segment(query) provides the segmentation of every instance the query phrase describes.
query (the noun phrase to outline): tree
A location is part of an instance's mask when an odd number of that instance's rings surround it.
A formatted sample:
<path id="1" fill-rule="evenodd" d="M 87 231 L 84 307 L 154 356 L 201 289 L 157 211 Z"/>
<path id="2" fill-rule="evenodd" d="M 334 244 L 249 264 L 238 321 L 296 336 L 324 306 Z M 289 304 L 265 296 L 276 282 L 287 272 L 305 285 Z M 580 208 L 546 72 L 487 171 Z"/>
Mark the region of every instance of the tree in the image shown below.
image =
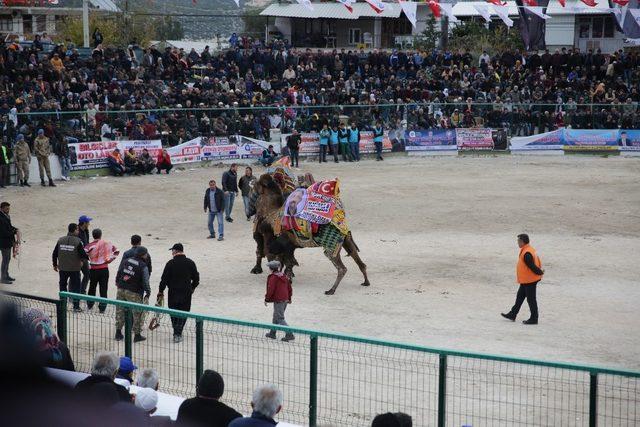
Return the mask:
<path id="1" fill-rule="evenodd" d="M 259 8 L 246 6 L 242 15 L 243 27 L 244 33 L 254 37 L 264 37 L 264 27 L 267 22 L 268 17 L 264 17 L 259 15 L 264 8 Z"/>
<path id="2" fill-rule="evenodd" d="M 436 48 L 439 44 L 440 36 L 440 31 L 437 27 L 436 21 L 434 16 L 431 13 L 425 24 L 425 28 L 422 32 L 418 37 L 416 41 L 416 47 L 420 49 L 424 49 L 429 50 Z"/>
<path id="3" fill-rule="evenodd" d="M 499 25 L 494 28 L 487 28 L 484 24 L 477 21 L 470 20 L 460 22 L 453 26 L 449 40 L 449 46 L 450 50 L 467 49 L 474 53 L 480 53 L 485 50 L 490 51 L 497 51 L 517 49 L 521 49 L 524 47 L 519 32 L 516 28 L 509 28 L 504 25 Z"/>

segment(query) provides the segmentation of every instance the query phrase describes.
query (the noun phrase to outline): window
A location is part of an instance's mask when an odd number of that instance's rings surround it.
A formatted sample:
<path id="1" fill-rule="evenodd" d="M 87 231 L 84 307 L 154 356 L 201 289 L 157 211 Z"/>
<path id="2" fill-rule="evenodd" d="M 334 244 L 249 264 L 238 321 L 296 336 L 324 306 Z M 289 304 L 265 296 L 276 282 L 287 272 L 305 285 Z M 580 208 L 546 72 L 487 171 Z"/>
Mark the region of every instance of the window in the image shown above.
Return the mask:
<path id="1" fill-rule="evenodd" d="M 603 34 L 603 29 L 604 19 L 601 17 L 594 17 L 592 21 L 592 38 L 602 38 Z"/>
<path id="2" fill-rule="evenodd" d="M 38 15 L 34 17 L 35 19 L 36 28 L 35 31 L 40 33 L 45 32 L 46 32 L 46 15 Z"/>
<path id="3" fill-rule="evenodd" d="M 615 30 L 616 28 L 613 16 L 597 16 L 595 17 L 586 17 L 580 18 L 578 25 L 579 38 L 586 39 L 593 38 L 591 39 L 612 38 L 615 36 Z"/>
<path id="4" fill-rule="evenodd" d="M 350 28 L 349 31 L 349 44 L 351 45 L 355 45 L 361 43 L 361 30 L 358 28 Z"/>
<path id="5" fill-rule="evenodd" d="M 581 18 L 579 22 L 579 37 L 582 38 L 589 38 L 590 36 L 590 26 L 591 22 L 590 18 Z"/>
<path id="6" fill-rule="evenodd" d="M 604 37 L 607 38 L 613 38 L 615 33 L 616 26 L 614 21 L 614 17 L 608 16 L 604 18 Z"/>
<path id="7" fill-rule="evenodd" d="M 3 15 L 1 16 L 0 17 L 0 31 L 9 32 L 13 32 L 13 19 L 11 15 Z"/>

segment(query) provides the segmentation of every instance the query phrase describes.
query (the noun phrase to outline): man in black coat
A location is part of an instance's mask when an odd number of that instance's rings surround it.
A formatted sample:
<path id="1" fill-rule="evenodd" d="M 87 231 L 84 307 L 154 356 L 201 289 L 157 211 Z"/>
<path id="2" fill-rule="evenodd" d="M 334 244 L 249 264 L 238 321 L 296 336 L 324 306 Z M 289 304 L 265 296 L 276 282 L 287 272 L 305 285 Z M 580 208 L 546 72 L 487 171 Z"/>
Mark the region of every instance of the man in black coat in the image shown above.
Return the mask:
<path id="1" fill-rule="evenodd" d="M 197 427 L 205 426 L 210 427 L 227 427 L 232 420 L 243 416 L 232 408 L 219 401 L 223 394 L 224 390 L 224 382 L 222 377 L 218 372 L 211 370 L 206 370 L 198 381 L 197 390 L 197 396 L 193 398 L 187 399 L 182 403 L 178 411 L 177 420 L 178 423 Z"/>
<path id="2" fill-rule="evenodd" d="M 12 250 L 16 240 L 16 233 L 18 233 L 18 229 L 12 226 L 11 219 L 9 214 L 10 210 L 10 205 L 7 201 L 0 203 L 0 249 L 2 256 L 2 261 L 0 271 L 1 273 L 0 282 L 4 284 L 12 284 L 15 279 L 9 276 L 8 270 L 12 254 Z"/>
<path id="3" fill-rule="evenodd" d="M 194 262 L 185 256 L 182 243 L 177 243 L 170 249 L 174 258 L 166 263 L 160 282 L 158 298 L 163 296 L 164 290 L 169 287 L 168 302 L 168 308 L 183 311 L 190 311 L 192 294 L 199 283 L 199 273 Z M 174 331 L 174 342 L 178 343 L 182 341 L 182 332 L 187 318 L 171 317 L 171 320 Z"/>

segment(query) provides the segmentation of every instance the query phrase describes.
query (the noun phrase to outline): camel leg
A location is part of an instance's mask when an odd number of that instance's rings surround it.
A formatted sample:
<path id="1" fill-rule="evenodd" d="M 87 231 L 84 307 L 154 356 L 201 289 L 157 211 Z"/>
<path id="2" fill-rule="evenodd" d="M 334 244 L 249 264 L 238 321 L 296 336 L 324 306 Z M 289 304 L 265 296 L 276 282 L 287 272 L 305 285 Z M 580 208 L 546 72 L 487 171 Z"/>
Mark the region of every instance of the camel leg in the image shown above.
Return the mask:
<path id="1" fill-rule="evenodd" d="M 254 239 L 257 243 L 256 256 L 256 264 L 251 271 L 251 274 L 261 274 L 263 271 L 261 266 L 262 260 L 264 256 L 264 242 L 262 236 L 258 233 L 254 233 Z"/>
<path id="2" fill-rule="evenodd" d="M 340 256 L 339 251 L 336 256 L 330 259 L 333 264 L 336 268 L 338 272 L 335 282 L 331 289 L 325 292 L 326 295 L 333 295 L 341 281 L 345 275 L 347 271 L 346 267 L 343 263 Z"/>
<path id="3" fill-rule="evenodd" d="M 357 246 L 354 241 L 350 233 L 345 239 L 343 246 L 347 252 L 349 256 L 351 256 L 354 261 L 358 266 L 364 277 L 364 281 L 360 286 L 370 286 L 370 284 L 367 273 L 366 268 L 366 264 L 362 260 L 359 255 Z"/>

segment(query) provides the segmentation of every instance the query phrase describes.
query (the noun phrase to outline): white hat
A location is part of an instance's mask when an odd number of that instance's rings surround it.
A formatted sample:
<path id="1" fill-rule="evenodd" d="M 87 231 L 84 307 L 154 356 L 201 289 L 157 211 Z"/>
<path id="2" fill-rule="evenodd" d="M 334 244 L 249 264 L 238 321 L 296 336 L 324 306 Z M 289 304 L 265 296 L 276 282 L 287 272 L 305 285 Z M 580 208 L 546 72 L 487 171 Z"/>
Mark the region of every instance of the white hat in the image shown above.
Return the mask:
<path id="1" fill-rule="evenodd" d="M 151 412 L 156 408 L 158 401 L 158 396 L 156 391 L 150 388 L 140 388 L 135 395 L 135 406 L 147 412 Z"/>

